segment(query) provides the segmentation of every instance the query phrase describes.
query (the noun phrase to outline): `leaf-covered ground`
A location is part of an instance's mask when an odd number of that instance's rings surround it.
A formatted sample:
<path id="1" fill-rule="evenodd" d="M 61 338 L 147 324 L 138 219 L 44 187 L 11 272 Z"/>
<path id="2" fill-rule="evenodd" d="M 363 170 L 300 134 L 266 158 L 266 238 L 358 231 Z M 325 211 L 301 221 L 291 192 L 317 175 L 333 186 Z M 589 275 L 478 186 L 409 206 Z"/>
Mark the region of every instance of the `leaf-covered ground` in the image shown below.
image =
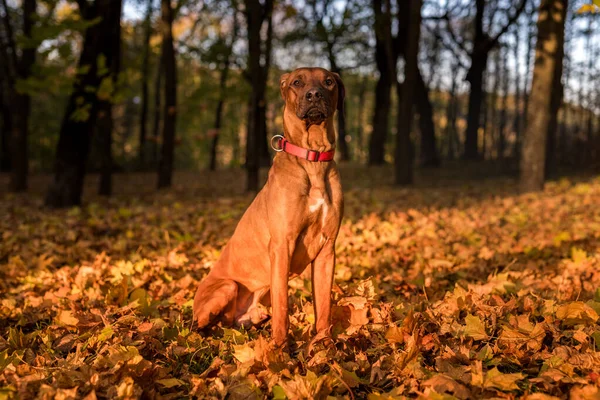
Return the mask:
<path id="1" fill-rule="evenodd" d="M 543 194 L 518 195 L 514 181 L 504 178 L 459 180 L 453 170 L 421 176 L 415 188 L 397 190 L 389 185 L 390 170 L 346 167 L 342 170 L 347 212 L 338 238 L 333 340 L 311 344 L 313 315 L 309 277 L 297 278 L 290 283 L 291 321 L 290 354 L 269 352 L 269 324 L 246 331 L 216 327 L 201 333 L 191 327 L 191 302 L 197 283 L 208 272 L 252 197 L 241 194 L 241 172 L 228 170 L 214 175 L 179 174 L 174 190 L 153 194 L 153 176 L 117 176 L 117 195 L 111 201 L 87 195 L 85 207 L 51 212 L 41 207 L 43 188 L 48 178 L 34 178 L 30 196 L 0 195 L 0 398 L 231 398 L 347 398 L 392 399 L 421 397 L 433 399 L 506 398 L 549 399 L 553 398 L 600 399 L 600 178 L 566 179 L 548 184 Z"/>

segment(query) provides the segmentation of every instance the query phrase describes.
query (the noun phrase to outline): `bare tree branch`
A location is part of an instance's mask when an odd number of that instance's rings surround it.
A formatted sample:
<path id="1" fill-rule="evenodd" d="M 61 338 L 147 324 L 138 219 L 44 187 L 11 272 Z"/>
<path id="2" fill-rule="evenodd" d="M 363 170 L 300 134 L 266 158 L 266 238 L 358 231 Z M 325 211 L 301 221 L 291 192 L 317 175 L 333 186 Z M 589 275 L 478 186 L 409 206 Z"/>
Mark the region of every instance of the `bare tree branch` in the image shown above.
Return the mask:
<path id="1" fill-rule="evenodd" d="M 521 0 L 513 15 L 509 17 L 507 22 L 502 28 L 488 43 L 485 50 L 489 51 L 490 50 L 497 45 L 498 42 L 502 35 L 507 32 L 510 27 L 514 24 L 524 10 L 528 0 Z"/>

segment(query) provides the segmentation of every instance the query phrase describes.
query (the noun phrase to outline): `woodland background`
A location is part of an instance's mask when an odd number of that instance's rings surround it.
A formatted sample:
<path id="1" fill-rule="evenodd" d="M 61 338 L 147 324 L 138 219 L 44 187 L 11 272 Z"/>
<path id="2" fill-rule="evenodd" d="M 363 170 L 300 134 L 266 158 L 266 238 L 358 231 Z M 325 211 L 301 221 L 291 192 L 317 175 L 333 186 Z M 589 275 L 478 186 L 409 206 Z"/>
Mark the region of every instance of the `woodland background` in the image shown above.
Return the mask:
<path id="1" fill-rule="evenodd" d="M 545 176 L 555 175 L 561 168 L 594 170 L 598 165 L 600 102 L 598 75 L 598 11 L 592 3 L 580 1 L 541 4 L 545 7 L 562 6 L 566 14 L 556 27 L 543 25 L 538 36 L 539 1 L 475 1 L 441 0 L 420 2 L 360 1 L 216 1 L 167 3 L 107 1 L 3 1 L 1 19 L 1 118 L 0 165 L 3 172 L 12 171 L 9 187 L 15 191 L 26 190 L 28 173 L 54 172 L 55 182 L 48 190 L 45 203 L 59 207 L 80 203 L 84 172 L 102 172 L 100 193 L 110 194 L 112 173 L 158 170 L 158 187 L 170 186 L 173 169 L 198 170 L 244 166 L 248 172 L 247 189 L 258 188 L 257 169 L 271 163 L 267 138 L 281 132 L 278 76 L 301 65 L 319 65 L 341 74 L 347 87 L 346 112 L 339 120 L 339 159 L 373 166 L 396 161 L 397 184 L 411 183 L 413 165 L 440 168 L 445 160 L 499 160 L 504 173 L 517 174 L 525 136 L 531 138 L 545 130 Z M 544 70 L 535 46 L 550 42 L 559 49 L 551 55 L 561 71 Z M 536 64 L 547 77 L 539 91 L 549 104 L 532 103 L 531 85 Z M 548 119 L 543 126 L 531 126 L 528 111 Z M 521 168 L 540 162 L 527 158 Z"/>

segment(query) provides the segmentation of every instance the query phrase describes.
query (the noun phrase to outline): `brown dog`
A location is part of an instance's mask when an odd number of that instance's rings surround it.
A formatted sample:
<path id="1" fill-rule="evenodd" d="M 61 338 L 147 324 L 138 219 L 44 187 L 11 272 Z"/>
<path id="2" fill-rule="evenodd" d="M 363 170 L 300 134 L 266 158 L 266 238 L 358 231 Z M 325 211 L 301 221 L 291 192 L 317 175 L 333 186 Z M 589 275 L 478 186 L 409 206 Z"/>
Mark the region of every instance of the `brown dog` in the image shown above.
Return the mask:
<path id="1" fill-rule="evenodd" d="M 339 75 L 320 68 L 301 68 L 280 77 L 280 88 L 285 104 L 283 116 L 283 130 L 285 138 L 279 141 L 279 152 L 275 157 L 265 185 L 244 214 L 220 258 L 206 278 L 200 284 L 195 295 L 193 314 L 199 328 L 205 327 L 218 315 L 225 324 L 237 323 L 241 325 L 256 324 L 268 317 L 259 305 L 269 290 L 272 309 L 272 338 L 276 345 L 286 344 L 288 330 L 288 280 L 304 271 L 308 264 L 312 265 L 312 282 L 317 332 L 326 332 L 330 329 L 331 295 L 335 262 L 335 242 L 339 229 L 343 211 L 342 190 L 336 164 L 332 159 L 336 136 L 334 125 L 334 111 L 343 112 L 344 86 Z"/>

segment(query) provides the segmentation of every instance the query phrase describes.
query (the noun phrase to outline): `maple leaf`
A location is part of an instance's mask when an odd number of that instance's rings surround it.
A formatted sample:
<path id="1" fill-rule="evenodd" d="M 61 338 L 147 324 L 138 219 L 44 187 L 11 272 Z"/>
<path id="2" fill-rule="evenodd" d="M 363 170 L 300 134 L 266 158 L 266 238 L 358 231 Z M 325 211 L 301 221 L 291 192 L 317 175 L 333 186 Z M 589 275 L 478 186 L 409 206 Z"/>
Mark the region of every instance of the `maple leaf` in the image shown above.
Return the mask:
<path id="1" fill-rule="evenodd" d="M 485 328 L 483 323 L 478 316 L 473 315 L 469 314 L 465 318 L 465 322 L 466 324 L 463 330 L 463 334 L 476 340 L 484 340 L 488 338 Z"/>
<path id="2" fill-rule="evenodd" d="M 594 324 L 599 318 L 598 314 L 588 305 L 582 302 L 572 302 L 559 306 L 556 311 L 556 316 L 565 326 L 571 326 L 579 324 Z"/>
<path id="3" fill-rule="evenodd" d="M 483 384 L 483 387 L 488 388 L 494 388 L 503 391 L 507 391 L 518 390 L 517 382 L 524 379 L 525 375 L 521 373 L 512 373 L 504 374 L 500 372 L 496 367 L 486 372 Z"/>

